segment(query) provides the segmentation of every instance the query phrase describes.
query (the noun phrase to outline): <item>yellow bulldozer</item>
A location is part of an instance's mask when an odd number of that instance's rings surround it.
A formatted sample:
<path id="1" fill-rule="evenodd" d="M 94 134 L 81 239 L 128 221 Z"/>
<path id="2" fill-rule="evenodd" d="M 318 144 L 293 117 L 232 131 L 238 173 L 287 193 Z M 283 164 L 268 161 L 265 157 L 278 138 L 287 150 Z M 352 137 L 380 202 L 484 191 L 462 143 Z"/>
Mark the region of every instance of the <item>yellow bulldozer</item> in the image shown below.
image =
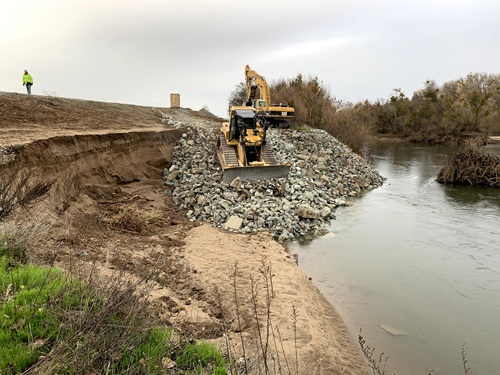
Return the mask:
<path id="1" fill-rule="evenodd" d="M 247 88 L 245 106 L 251 106 L 260 111 L 264 112 L 265 119 L 269 122 L 271 127 L 288 128 L 288 120 L 293 118 L 295 112 L 294 108 L 281 103 L 277 104 L 271 104 L 270 90 L 267 83 L 266 79 L 255 71 L 250 68 L 247 64 L 245 70 L 245 79 Z M 257 92 L 259 92 L 259 98 L 257 98 Z"/>
<path id="2" fill-rule="evenodd" d="M 265 112 L 258 112 L 255 108 L 247 106 L 232 106 L 229 110 L 229 122 L 224 122 L 221 127 L 221 132 L 217 141 L 217 154 L 224 173 L 223 181 L 228 183 L 232 182 L 237 176 L 244 180 L 252 180 L 276 178 L 287 178 L 290 167 L 290 163 L 282 163 L 278 162 L 271 148 L 266 142 L 266 137 L 267 131 L 270 125 L 265 116 Z"/>

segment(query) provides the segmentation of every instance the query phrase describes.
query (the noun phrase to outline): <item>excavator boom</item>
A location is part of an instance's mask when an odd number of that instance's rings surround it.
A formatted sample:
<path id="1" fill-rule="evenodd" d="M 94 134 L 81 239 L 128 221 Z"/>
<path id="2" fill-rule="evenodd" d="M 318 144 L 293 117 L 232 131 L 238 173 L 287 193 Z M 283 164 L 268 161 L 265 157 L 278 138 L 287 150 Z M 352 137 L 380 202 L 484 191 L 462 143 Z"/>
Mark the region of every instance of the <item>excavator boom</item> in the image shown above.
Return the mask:
<path id="1" fill-rule="evenodd" d="M 264 111 L 266 120 L 274 127 L 288 127 L 287 120 L 294 117 L 294 108 L 287 105 L 277 104 L 272 104 L 271 101 L 269 87 L 265 78 L 249 67 L 249 65 L 246 65 L 245 70 L 245 79 L 247 88 L 247 92 L 245 105 L 253 107 L 260 111 Z M 260 97 L 257 99 L 257 88 L 260 93 Z"/>
<path id="2" fill-rule="evenodd" d="M 268 87 L 266 79 L 255 71 L 250 69 L 250 67 L 246 64 L 245 71 L 245 77 L 247 88 L 247 101 L 251 101 L 255 100 L 256 92 L 256 88 L 258 87 L 260 91 L 260 99 L 264 101 L 266 107 L 270 106 L 271 103 L 269 87 Z"/>

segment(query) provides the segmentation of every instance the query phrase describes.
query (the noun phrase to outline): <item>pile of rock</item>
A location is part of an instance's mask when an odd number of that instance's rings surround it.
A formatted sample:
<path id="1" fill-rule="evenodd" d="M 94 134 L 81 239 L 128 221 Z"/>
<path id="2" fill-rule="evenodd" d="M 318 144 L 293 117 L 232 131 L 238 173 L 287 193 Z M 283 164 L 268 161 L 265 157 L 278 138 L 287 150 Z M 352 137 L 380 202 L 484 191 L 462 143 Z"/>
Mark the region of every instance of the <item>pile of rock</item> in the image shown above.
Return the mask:
<path id="1" fill-rule="evenodd" d="M 267 139 L 279 161 L 291 163 L 289 178 L 252 181 L 241 181 L 238 177 L 229 184 L 223 182 L 223 173 L 216 154 L 216 144 L 220 123 L 206 119 L 183 122 L 164 115 L 164 121 L 169 125 L 186 129 L 174 150 L 172 165 L 164 174 L 167 193 L 172 194 L 174 201 L 180 208 L 188 211 L 188 215 L 192 221 L 206 221 L 217 227 L 222 227 L 246 233 L 267 230 L 280 242 L 301 237 L 310 234 L 320 234 L 326 231 L 337 207 L 349 204 L 349 198 L 356 196 L 363 190 L 378 187 L 383 183 L 383 178 L 376 172 L 358 155 L 324 131 L 316 129 L 307 130 L 269 129 Z"/>

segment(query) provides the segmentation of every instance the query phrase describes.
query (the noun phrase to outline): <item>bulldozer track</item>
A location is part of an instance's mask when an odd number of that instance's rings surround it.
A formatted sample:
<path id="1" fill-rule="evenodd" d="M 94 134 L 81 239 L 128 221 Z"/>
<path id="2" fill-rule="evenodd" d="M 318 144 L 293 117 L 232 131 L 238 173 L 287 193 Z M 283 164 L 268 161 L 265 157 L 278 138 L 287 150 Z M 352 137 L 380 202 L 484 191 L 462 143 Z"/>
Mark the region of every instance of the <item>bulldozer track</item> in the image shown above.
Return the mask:
<path id="1" fill-rule="evenodd" d="M 218 144 L 221 152 L 224 163 L 227 166 L 231 165 L 234 166 L 239 166 L 238 160 L 234 148 L 231 147 L 226 144 L 225 139 L 223 135 L 221 135 L 220 137 L 219 135 L 219 140 Z"/>
<path id="2" fill-rule="evenodd" d="M 227 166 L 231 165 L 232 166 L 239 166 L 238 160 L 235 151 L 233 147 L 227 145 L 225 141 L 223 134 L 222 136 L 219 136 L 219 140 L 218 144 L 225 164 Z M 268 144 L 264 144 L 262 148 L 262 158 L 267 164 L 272 165 L 279 165 L 278 161 L 277 161 L 274 153 L 271 148 Z"/>
<path id="3" fill-rule="evenodd" d="M 261 149 L 262 155 L 262 159 L 268 164 L 272 165 L 276 165 L 280 164 L 276 161 L 275 155 L 270 146 L 267 143 L 262 146 L 262 151 Z"/>

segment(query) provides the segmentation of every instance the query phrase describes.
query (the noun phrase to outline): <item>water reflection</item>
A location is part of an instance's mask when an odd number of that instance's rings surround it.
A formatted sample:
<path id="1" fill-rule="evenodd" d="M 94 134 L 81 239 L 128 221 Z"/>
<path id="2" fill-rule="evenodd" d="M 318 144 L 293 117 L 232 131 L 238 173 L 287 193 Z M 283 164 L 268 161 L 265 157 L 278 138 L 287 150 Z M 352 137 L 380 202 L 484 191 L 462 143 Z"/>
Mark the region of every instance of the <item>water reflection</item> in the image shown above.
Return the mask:
<path id="1" fill-rule="evenodd" d="M 382 187 L 362 195 L 352 206 L 337 210 L 337 219 L 330 228 L 333 235 L 306 243 L 290 245 L 290 251 L 299 254 L 300 266 L 314 279 L 321 290 L 341 312 L 354 335 L 361 327 L 369 344 L 386 352 L 390 356 L 391 371 L 409 375 L 427 373 L 434 368 L 434 374 L 454 374 L 463 372 L 460 353 L 463 343 L 467 343 L 470 364 L 476 374 L 500 373 L 500 359 L 496 353 L 500 340 L 494 327 L 500 327 L 500 247 L 498 243 L 500 231 L 500 190 L 496 189 L 441 185 L 435 181 L 438 172 L 455 149 L 444 146 L 417 146 L 383 143 L 376 148 L 371 163 L 387 180 Z"/>
<path id="2" fill-rule="evenodd" d="M 456 204 L 458 208 L 468 208 L 469 205 L 473 205 L 480 204 L 485 207 L 499 205 L 498 196 L 500 193 L 498 189 L 494 189 L 482 187 L 461 186 L 445 185 L 443 188 L 446 194 L 450 204 Z"/>

